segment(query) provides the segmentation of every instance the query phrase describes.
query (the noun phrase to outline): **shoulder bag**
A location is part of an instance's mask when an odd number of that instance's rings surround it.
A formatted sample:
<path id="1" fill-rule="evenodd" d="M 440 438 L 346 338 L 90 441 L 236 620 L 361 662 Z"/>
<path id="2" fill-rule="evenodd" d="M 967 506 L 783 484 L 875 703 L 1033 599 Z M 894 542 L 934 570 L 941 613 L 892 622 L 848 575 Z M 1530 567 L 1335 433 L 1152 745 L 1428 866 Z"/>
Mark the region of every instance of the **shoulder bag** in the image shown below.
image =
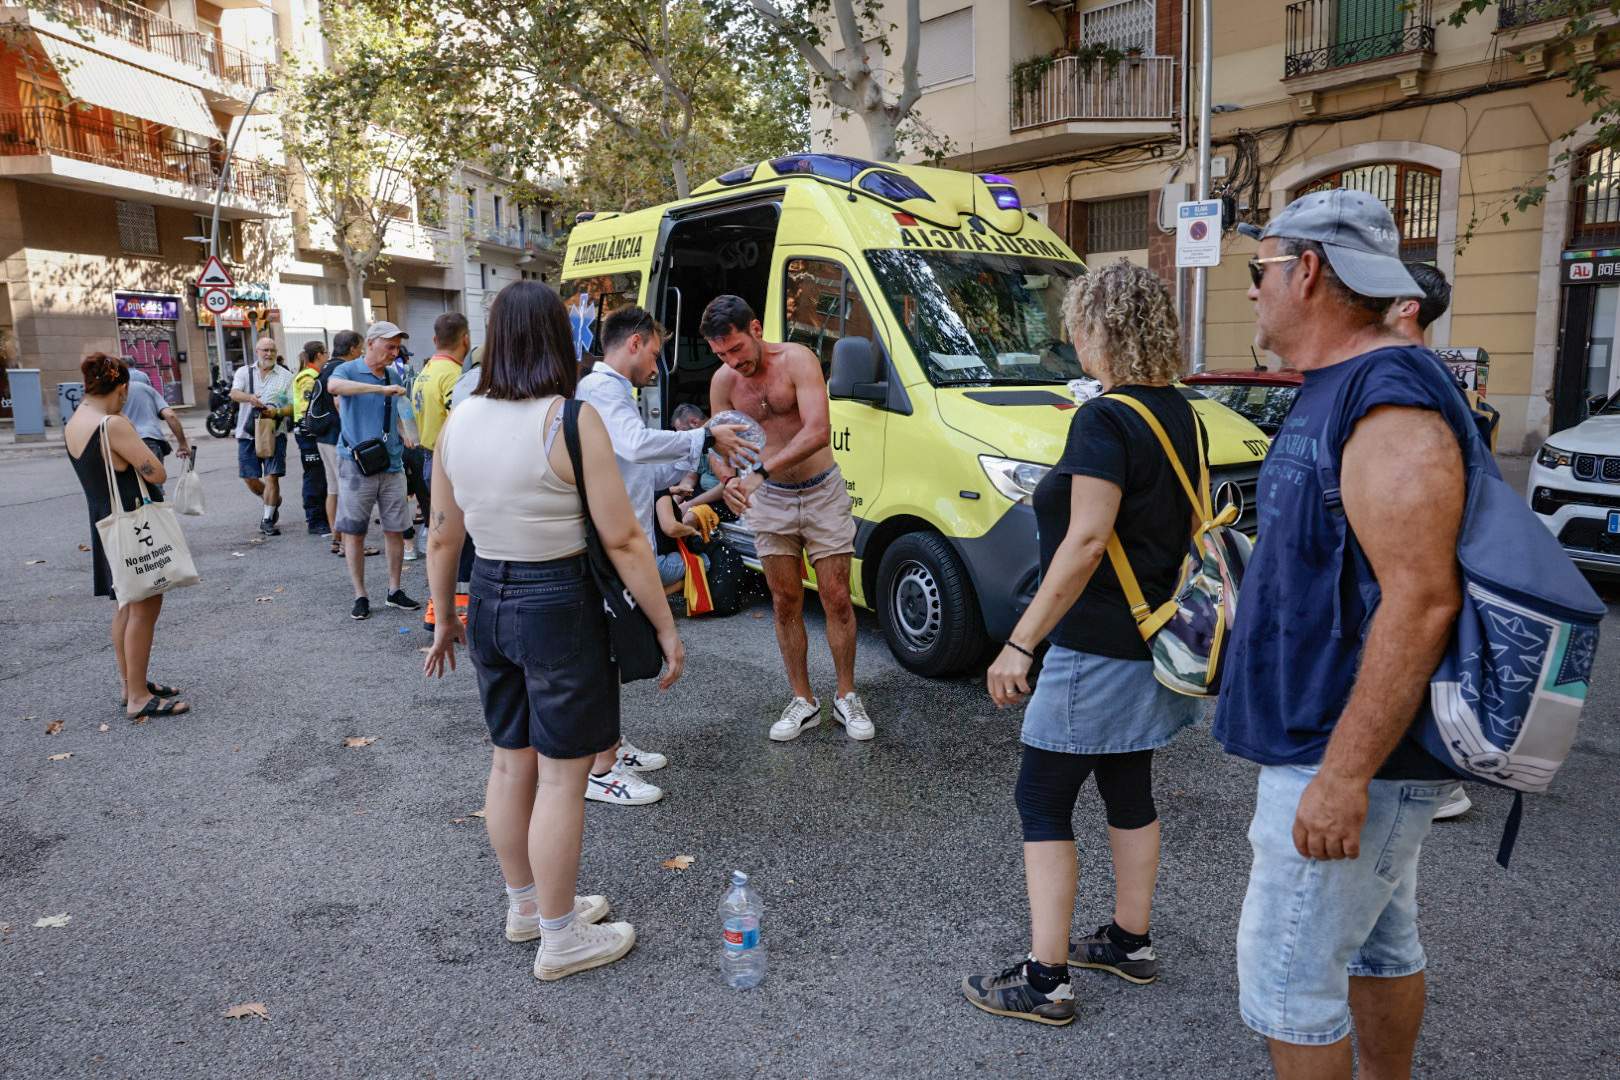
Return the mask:
<path id="1" fill-rule="evenodd" d="M 371 476 L 386 471 L 389 467 L 391 461 L 387 446 L 387 438 L 392 409 L 392 396 L 384 393 L 384 408 L 381 437 L 368 439 L 352 447 L 350 453 L 362 475 Z M 382 376 L 385 387 L 392 384 L 386 368 Z"/>
<path id="2" fill-rule="evenodd" d="M 111 573 L 114 591 L 120 606 L 150 598 L 174 588 L 195 584 L 200 580 L 188 546 L 172 509 L 166 504 L 152 501 L 145 479 L 135 472 L 142 500 L 134 510 L 124 510 L 118 487 L 107 430 L 108 420 L 103 420 L 100 429 L 101 448 L 112 513 L 95 523 Z"/>
<path id="3" fill-rule="evenodd" d="M 589 572 L 602 596 L 610 630 L 612 649 L 618 668 L 621 683 L 656 678 L 663 668 L 663 657 L 654 627 L 624 584 L 601 542 L 590 513 L 583 468 L 578 422 L 581 403 L 575 398 L 563 402 L 563 434 L 574 472 L 583 514 Z"/>
<path id="4" fill-rule="evenodd" d="M 262 460 L 274 457 L 276 438 L 279 420 L 254 413 L 253 435 L 255 446 L 255 456 Z M 256 394 L 252 365 L 249 365 L 249 394 Z"/>

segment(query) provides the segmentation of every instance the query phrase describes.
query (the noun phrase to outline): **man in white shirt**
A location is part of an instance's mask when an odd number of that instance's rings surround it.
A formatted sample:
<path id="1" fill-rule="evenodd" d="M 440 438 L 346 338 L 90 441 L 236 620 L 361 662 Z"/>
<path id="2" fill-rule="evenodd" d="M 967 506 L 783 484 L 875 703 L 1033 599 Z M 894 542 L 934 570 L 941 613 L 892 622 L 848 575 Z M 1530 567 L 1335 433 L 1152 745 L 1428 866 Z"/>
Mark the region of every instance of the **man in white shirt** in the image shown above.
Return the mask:
<path id="1" fill-rule="evenodd" d="M 255 362 L 236 370 L 229 397 L 239 405 L 235 433 L 239 450 L 239 475 L 250 491 L 262 500 L 261 532 L 268 536 L 281 535 L 277 523 L 281 501 L 279 482 L 286 471 L 286 443 L 285 418 L 291 416 L 292 373 L 277 363 L 277 350 L 273 338 L 264 335 L 255 344 Z M 262 459 L 257 456 L 254 421 L 260 417 L 276 421 L 272 455 Z"/>
<path id="2" fill-rule="evenodd" d="M 667 333 L 647 311 L 635 306 L 617 308 L 602 321 L 599 339 L 605 354 L 579 383 L 574 396 L 594 406 L 607 428 L 632 506 L 654 552 L 657 548 L 653 513 L 657 494 L 699 468 L 705 451 L 712 448 L 726 458 L 752 450 L 737 437 L 742 427 L 724 425 L 681 432 L 649 429 L 637 408 L 633 390 L 649 385 L 657 376 L 658 360 Z M 663 790 L 639 778 L 638 773 L 656 770 L 667 764 L 665 755 L 640 750 L 623 740 L 616 750 L 603 752 L 595 761 L 587 785 L 587 799 L 624 805 L 644 805 L 662 799 Z"/>

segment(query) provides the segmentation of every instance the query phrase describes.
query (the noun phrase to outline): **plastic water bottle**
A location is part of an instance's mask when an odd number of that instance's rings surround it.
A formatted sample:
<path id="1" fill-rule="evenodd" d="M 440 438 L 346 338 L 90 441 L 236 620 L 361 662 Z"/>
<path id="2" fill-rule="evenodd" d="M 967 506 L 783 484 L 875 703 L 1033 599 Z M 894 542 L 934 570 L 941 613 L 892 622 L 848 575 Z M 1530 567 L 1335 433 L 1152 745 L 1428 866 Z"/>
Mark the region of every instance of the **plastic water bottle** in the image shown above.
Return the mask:
<path id="1" fill-rule="evenodd" d="M 724 942 L 721 961 L 722 974 L 728 986 L 737 989 L 747 989 L 758 985 L 765 977 L 767 964 L 765 946 L 761 936 L 761 923 L 764 907 L 757 892 L 750 888 L 748 875 L 740 871 L 733 871 L 730 885 L 720 905 Z"/>

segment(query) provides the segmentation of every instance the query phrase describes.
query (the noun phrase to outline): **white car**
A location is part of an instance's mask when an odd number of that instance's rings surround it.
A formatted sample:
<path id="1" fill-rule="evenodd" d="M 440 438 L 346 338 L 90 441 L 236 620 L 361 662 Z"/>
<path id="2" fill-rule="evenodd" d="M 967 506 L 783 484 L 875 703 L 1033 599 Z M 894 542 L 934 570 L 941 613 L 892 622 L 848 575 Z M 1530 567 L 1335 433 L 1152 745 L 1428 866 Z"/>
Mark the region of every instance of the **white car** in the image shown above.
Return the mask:
<path id="1" fill-rule="evenodd" d="M 1541 447 L 1530 469 L 1527 492 L 1532 510 L 1537 513 L 1573 559 L 1583 569 L 1620 574 L 1620 391 L 1606 399 L 1594 398 L 1589 418 L 1579 425 L 1553 434 Z"/>

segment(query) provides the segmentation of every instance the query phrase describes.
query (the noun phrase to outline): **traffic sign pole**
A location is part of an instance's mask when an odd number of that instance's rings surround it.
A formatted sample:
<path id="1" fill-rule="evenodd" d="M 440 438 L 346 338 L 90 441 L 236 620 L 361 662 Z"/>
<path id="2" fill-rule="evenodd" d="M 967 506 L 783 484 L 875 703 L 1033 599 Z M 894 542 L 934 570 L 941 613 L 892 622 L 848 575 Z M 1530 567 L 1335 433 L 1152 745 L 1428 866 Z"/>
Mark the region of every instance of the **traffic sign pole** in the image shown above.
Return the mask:
<path id="1" fill-rule="evenodd" d="M 1196 198 L 1200 201 L 1208 200 L 1210 176 L 1210 141 L 1212 78 L 1212 0 L 1200 0 L 1199 18 L 1200 26 L 1199 64 L 1200 70 L 1199 130 Z M 1194 271 L 1191 336 L 1189 343 L 1192 371 L 1204 372 L 1206 359 L 1207 282 L 1208 269 L 1200 265 Z M 1216 222 L 1217 243 L 1220 232 L 1218 216 Z"/>

